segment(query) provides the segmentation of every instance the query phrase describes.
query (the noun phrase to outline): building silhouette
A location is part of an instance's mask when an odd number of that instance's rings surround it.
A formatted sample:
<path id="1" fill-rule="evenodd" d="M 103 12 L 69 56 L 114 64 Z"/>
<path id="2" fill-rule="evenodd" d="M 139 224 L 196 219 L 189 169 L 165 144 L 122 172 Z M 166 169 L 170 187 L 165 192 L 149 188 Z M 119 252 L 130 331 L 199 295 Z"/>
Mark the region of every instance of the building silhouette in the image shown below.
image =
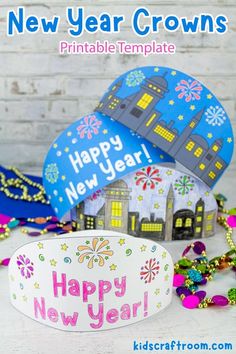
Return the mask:
<path id="1" fill-rule="evenodd" d="M 174 212 L 174 191 L 171 183 L 166 200 L 166 214 L 165 219 L 158 217 L 155 218 L 155 214 L 151 213 L 149 218 L 145 217 L 140 219 L 140 212 L 129 210 L 129 203 L 131 190 L 123 180 L 119 180 L 104 188 L 105 194 L 104 198 L 105 200 L 104 204 L 100 209 L 95 216 L 89 215 L 85 215 L 84 210 L 84 202 L 80 203 L 72 212 L 72 224 L 75 230 L 93 229 L 110 230 L 126 233 L 135 236 L 151 238 L 157 240 L 188 239 L 206 237 L 214 234 L 215 228 L 216 210 L 205 212 L 205 202 L 200 198 L 196 204 L 194 213 L 191 209 L 182 209 Z"/>
<path id="2" fill-rule="evenodd" d="M 164 120 L 161 120 L 162 113 L 157 110 L 156 106 L 168 91 L 168 83 L 165 76 L 155 76 L 145 79 L 138 92 L 122 99 L 118 95 L 124 80 L 121 80 L 110 89 L 102 99 L 95 110 L 107 115 L 125 125 L 147 139 L 180 162 L 202 180 L 209 186 L 213 186 L 219 177 L 227 166 L 225 161 L 219 155 L 223 145 L 223 139 L 217 139 L 209 146 L 208 142 L 200 135 L 194 133 L 204 113 L 204 108 L 195 114 L 189 123 L 181 133 L 174 127 L 174 119 L 167 124 Z"/>

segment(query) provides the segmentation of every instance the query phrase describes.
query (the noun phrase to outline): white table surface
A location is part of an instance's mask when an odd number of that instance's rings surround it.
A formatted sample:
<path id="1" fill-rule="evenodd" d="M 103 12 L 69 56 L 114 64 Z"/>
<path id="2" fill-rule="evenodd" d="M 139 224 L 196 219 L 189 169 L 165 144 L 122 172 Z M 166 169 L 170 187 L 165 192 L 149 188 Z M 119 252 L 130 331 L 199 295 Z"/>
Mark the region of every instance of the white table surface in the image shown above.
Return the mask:
<path id="1" fill-rule="evenodd" d="M 45 326 L 26 317 L 11 306 L 8 293 L 7 268 L 0 267 L 0 274 L 0 353 L 39 354 L 45 354 L 53 352 L 59 354 L 69 353 L 104 354 L 124 354 L 133 352 L 133 340 L 142 341 L 165 342 L 173 340 L 180 340 L 186 342 L 206 342 L 210 344 L 214 342 L 231 342 L 235 348 L 227 353 L 236 353 L 236 307 L 218 308 L 187 310 L 181 306 L 179 298 L 174 294 L 172 304 L 160 313 L 136 324 L 118 329 L 94 333 L 80 333 L 64 332 Z M 235 273 L 228 271 L 226 275 L 218 275 L 216 279 L 206 287 L 209 296 L 216 294 L 225 294 L 228 289 L 236 285 Z M 11 255 L 16 248 L 33 240 L 29 236 L 23 235 L 18 228 L 10 238 L 1 242 L 0 247 L 0 259 Z M 228 249 L 223 232 L 220 228 L 216 235 L 204 241 L 210 258 L 223 253 Z M 236 196 L 232 193 L 233 189 L 234 172 L 225 178 L 225 182 L 216 188 L 229 196 L 231 192 L 230 206 L 236 205 Z M 179 257 L 183 249 L 189 242 L 184 240 L 164 244 L 176 261 Z M 46 236 L 38 238 L 42 240 Z M 204 351 L 197 351 L 203 354 Z M 222 353 L 227 351 L 218 351 Z"/>

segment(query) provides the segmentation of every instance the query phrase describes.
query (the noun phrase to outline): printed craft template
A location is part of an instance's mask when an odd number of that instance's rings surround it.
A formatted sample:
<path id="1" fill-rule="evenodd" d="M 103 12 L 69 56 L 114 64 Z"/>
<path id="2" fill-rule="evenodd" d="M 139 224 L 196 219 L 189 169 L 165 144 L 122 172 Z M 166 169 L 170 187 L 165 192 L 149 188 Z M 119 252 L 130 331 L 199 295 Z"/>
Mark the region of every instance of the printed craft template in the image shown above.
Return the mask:
<path id="1" fill-rule="evenodd" d="M 229 164 L 232 156 L 234 143 L 231 123 L 222 105 L 208 89 L 197 80 L 183 73 L 173 69 L 162 67 L 142 67 L 130 71 L 122 75 L 114 81 L 97 106 L 96 111 L 103 113 L 126 126 L 145 138 L 152 143 L 159 147 L 179 162 L 208 185 L 212 188 Z"/>
<path id="2" fill-rule="evenodd" d="M 85 231 L 65 235 L 65 237 L 31 242 L 16 250 L 9 263 L 9 278 L 11 302 L 15 308 L 37 321 L 55 328 L 70 331 L 91 331 L 111 329 L 134 323 L 157 313 L 170 304 L 172 295 L 173 269 L 173 262 L 166 249 L 150 240 L 136 239 L 130 236 L 109 231 Z"/>
<path id="3" fill-rule="evenodd" d="M 213 193 L 200 181 L 193 177 L 169 168 L 162 167 L 157 165 L 152 165 L 141 169 L 124 177 L 120 180 L 116 181 L 93 194 L 88 198 L 72 210 L 72 224 L 76 230 L 95 229 L 102 229 L 128 233 L 129 235 L 150 238 L 157 241 L 164 241 L 179 240 L 206 237 L 214 235 L 217 212 L 217 205 Z"/>

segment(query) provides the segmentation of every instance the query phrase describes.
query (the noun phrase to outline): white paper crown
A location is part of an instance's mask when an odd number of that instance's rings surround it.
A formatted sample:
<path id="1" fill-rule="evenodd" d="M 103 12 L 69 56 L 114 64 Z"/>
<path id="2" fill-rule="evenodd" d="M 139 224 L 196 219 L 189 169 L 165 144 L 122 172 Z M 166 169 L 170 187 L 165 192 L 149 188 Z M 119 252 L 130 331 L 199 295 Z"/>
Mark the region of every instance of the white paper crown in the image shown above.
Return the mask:
<path id="1" fill-rule="evenodd" d="M 170 303 L 172 294 L 173 264 L 171 257 L 165 248 L 150 240 L 138 239 L 119 233 L 104 231 L 84 231 L 69 234 L 64 237 L 32 242 L 17 249 L 11 259 L 9 267 L 9 276 L 11 300 L 14 307 L 34 320 L 58 329 L 69 331 L 90 331 L 110 329 L 119 327 L 134 323 L 155 314 L 165 308 Z"/>

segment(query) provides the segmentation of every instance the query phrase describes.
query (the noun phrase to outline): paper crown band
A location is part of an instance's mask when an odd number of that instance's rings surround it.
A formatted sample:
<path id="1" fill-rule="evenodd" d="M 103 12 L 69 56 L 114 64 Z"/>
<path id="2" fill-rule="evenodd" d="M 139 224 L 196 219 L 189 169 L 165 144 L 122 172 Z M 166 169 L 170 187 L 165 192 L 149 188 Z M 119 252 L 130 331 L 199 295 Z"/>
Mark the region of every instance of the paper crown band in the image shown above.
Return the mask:
<path id="1" fill-rule="evenodd" d="M 209 90 L 196 79 L 172 68 L 151 66 L 138 68 L 125 73 L 114 81 L 97 106 L 96 111 L 103 113 L 129 128 L 163 150 L 197 176 L 210 187 L 213 187 L 229 164 L 233 153 L 233 133 L 230 120 L 221 104 Z"/>
<path id="2" fill-rule="evenodd" d="M 151 240 L 137 239 L 123 234 L 106 231 L 85 231 L 69 234 L 62 238 L 57 238 L 29 243 L 16 250 L 9 263 L 9 277 L 11 301 L 14 307 L 32 319 L 55 328 L 70 331 L 92 331 L 110 329 L 119 327 L 134 323 L 157 313 L 170 304 L 172 294 L 173 264 L 170 254 L 161 246 Z"/>

